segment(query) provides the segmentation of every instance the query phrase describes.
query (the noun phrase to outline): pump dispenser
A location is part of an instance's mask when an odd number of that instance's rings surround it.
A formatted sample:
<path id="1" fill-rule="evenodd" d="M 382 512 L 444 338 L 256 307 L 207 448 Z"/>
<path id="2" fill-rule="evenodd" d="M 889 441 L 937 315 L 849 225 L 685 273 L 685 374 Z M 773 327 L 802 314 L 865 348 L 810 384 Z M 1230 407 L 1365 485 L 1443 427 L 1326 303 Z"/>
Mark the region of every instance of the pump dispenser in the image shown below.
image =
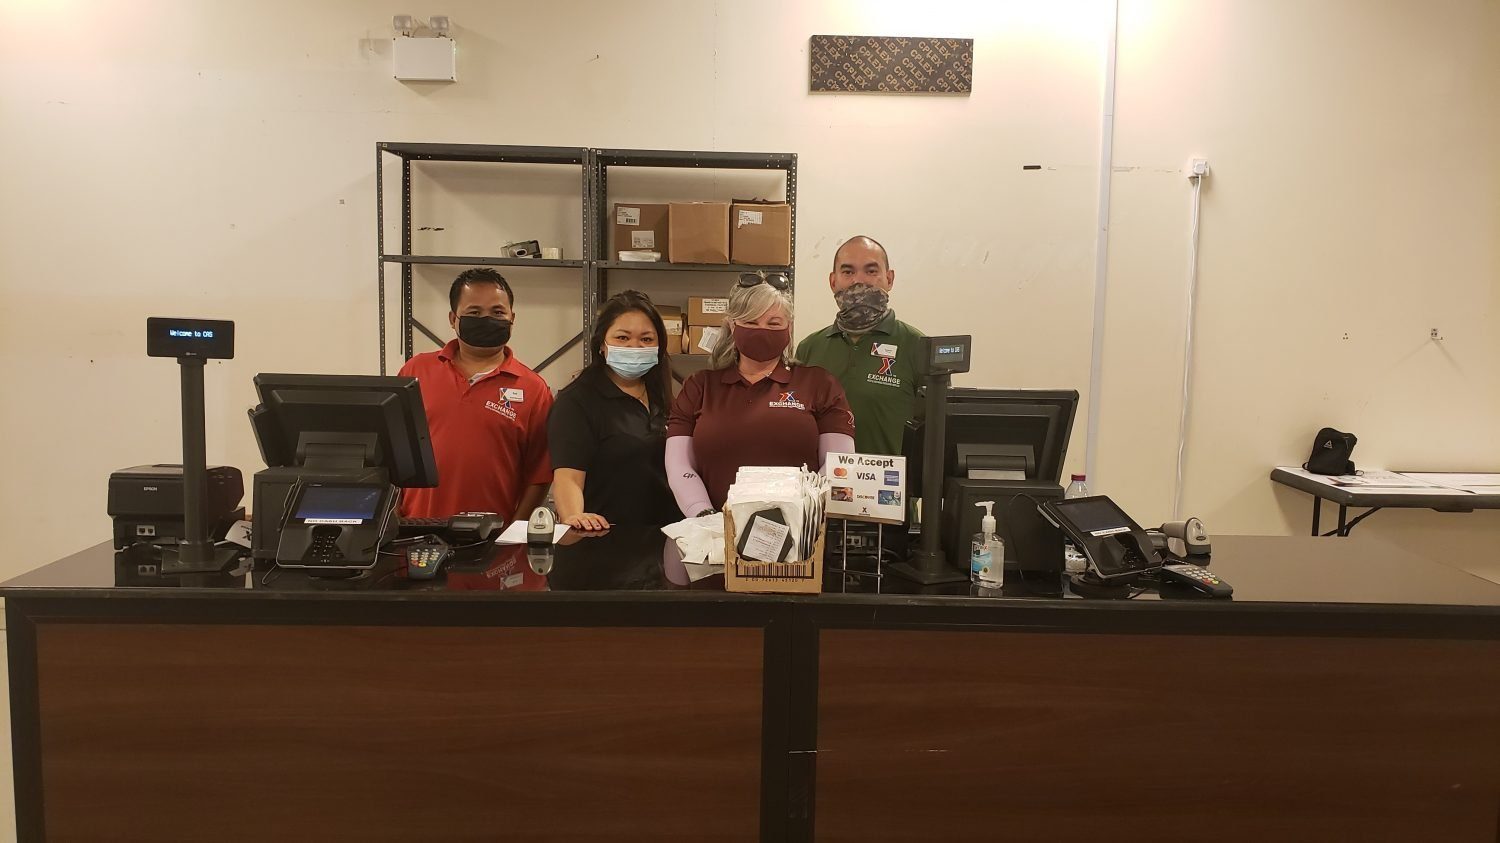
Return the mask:
<path id="1" fill-rule="evenodd" d="M 981 521 L 981 531 L 973 536 L 971 543 L 970 576 L 972 583 L 984 588 L 999 589 L 1003 584 L 1004 546 L 996 531 L 996 522 L 992 510 L 995 501 L 981 501 L 974 505 L 984 508 L 985 513 Z"/>

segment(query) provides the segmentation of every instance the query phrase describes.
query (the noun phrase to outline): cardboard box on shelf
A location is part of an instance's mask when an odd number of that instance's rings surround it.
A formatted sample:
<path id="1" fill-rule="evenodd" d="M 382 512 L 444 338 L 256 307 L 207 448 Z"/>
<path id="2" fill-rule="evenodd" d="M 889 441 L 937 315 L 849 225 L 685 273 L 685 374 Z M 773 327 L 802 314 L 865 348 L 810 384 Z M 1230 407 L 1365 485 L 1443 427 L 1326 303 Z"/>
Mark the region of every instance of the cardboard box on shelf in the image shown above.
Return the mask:
<path id="1" fill-rule="evenodd" d="M 653 251 L 666 254 L 669 236 L 669 204 L 615 203 L 614 208 L 613 253 L 617 258 L 620 251 Z"/>
<path id="2" fill-rule="evenodd" d="M 787 203 L 736 202 L 731 205 L 731 261 L 738 264 L 788 266 L 791 261 L 791 210 Z"/>
<path id="3" fill-rule="evenodd" d="M 711 354 L 714 345 L 718 340 L 722 332 L 722 328 L 718 326 L 690 326 L 687 333 L 683 353 L 694 354 Z"/>
<path id="4" fill-rule="evenodd" d="M 729 264 L 729 202 L 694 202 L 689 203 L 670 203 L 668 232 L 668 260 L 674 263 Z"/>
<path id="5" fill-rule="evenodd" d="M 727 297 L 711 297 L 689 296 L 685 323 L 689 326 L 717 326 L 722 324 L 726 314 L 729 301 Z"/>
<path id="6" fill-rule="evenodd" d="M 682 310 L 678 307 L 658 305 L 656 309 L 661 316 L 668 336 L 675 339 L 671 342 L 664 341 L 662 345 L 667 348 L 669 352 L 676 352 L 681 343 L 681 338 L 687 328 Z"/>

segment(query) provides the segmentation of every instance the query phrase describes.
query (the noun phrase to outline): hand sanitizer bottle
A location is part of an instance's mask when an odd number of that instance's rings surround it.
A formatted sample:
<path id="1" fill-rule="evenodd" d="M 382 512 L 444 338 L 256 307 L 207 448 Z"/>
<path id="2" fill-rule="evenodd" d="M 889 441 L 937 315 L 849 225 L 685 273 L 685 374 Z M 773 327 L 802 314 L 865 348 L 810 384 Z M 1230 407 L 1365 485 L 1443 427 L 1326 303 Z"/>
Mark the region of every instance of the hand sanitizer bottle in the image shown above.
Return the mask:
<path id="1" fill-rule="evenodd" d="M 993 501 L 984 501 L 974 504 L 985 509 L 985 514 L 982 519 L 980 532 L 974 534 L 971 544 L 970 570 L 972 583 L 983 588 L 997 589 L 1003 586 L 1004 546 L 996 531 L 996 522 L 992 513 Z"/>

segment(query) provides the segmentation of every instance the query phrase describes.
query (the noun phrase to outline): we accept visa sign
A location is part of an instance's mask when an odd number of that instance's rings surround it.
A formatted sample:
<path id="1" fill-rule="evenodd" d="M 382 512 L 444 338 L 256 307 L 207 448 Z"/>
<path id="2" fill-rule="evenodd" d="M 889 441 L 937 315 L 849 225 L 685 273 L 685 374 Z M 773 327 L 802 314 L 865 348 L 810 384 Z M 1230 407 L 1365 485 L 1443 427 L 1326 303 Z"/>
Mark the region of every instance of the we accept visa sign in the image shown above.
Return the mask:
<path id="1" fill-rule="evenodd" d="M 822 471 L 831 481 L 830 501 L 827 512 L 832 517 L 842 517 L 854 520 L 900 524 L 906 521 L 906 462 L 904 457 L 850 453 L 829 453 Z"/>

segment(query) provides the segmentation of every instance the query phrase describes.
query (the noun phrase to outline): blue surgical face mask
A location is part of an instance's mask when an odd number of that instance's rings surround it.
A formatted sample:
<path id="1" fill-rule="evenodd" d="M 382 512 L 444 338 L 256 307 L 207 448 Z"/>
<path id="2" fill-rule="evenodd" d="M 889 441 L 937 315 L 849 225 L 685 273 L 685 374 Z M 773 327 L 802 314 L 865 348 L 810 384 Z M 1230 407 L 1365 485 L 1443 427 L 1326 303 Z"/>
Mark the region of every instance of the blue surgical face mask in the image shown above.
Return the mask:
<path id="1" fill-rule="evenodd" d="M 621 347 L 606 345 L 606 364 L 620 377 L 630 380 L 636 380 L 643 376 L 657 364 L 660 350 L 656 347 Z"/>

